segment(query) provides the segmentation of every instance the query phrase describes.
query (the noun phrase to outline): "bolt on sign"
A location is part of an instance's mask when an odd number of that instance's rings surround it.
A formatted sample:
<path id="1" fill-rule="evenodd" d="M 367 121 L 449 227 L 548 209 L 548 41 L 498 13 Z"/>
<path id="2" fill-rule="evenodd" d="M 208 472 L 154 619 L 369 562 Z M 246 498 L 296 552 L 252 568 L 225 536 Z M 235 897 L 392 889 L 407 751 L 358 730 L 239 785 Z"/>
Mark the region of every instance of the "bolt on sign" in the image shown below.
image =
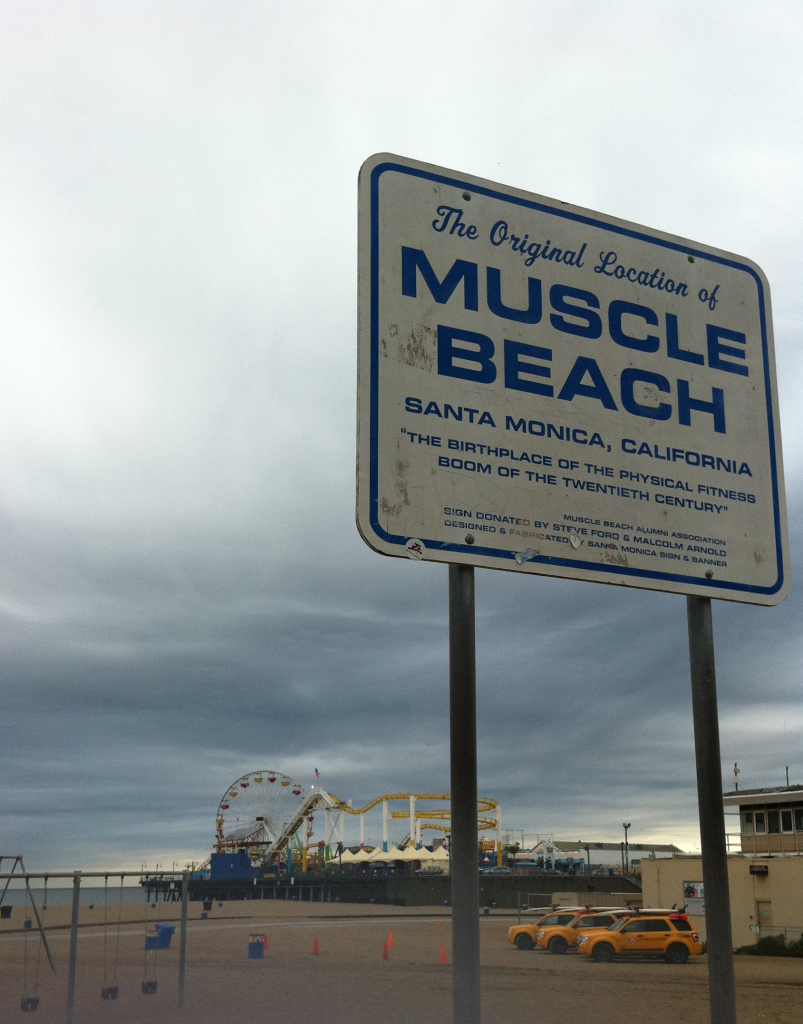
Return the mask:
<path id="1" fill-rule="evenodd" d="M 789 558 L 769 289 L 762 269 L 747 259 L 693 241 L 465 174 L 381 153 L 365 161 L 360 174 L 359 307 L 358 527 L 365 541 L 380 553 L 773 605 L 789 592 Z"/>

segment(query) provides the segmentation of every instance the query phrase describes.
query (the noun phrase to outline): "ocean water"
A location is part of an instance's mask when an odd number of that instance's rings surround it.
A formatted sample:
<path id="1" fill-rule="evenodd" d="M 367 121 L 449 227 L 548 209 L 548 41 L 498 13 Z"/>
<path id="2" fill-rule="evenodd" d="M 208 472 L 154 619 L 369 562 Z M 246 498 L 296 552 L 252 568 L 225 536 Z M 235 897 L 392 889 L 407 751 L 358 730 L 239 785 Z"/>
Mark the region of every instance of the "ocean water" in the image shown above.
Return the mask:
<path id="1" fill-rule="evenodd" d="M 102 886 L 80 886 L 80 905 L 84 906 L 92 904 L 97 908 L 102 908 L 106 899 L 111 906 L 121 903 L 146 903 L 145 890 L 139 886 L 125 885 L 121 890 L 119 880 L 109 879 L 108 891 Z M 73 887 L 47 887 L 46 904 L 52 906 L 71 905 L 73 897 Z M 29 905 L 29 899 L 25 889 L 17 887 L 18 883 L 14 882 L 15 888 L 9 887 L 2 900 L 3 904 L 18 907 Z M 35 888 L 32 884 L 31 890 L 38 909 L 45 903 L 45 892 L 43 888 Z M 4 883 L 0 883 L 0 891 Z"/>

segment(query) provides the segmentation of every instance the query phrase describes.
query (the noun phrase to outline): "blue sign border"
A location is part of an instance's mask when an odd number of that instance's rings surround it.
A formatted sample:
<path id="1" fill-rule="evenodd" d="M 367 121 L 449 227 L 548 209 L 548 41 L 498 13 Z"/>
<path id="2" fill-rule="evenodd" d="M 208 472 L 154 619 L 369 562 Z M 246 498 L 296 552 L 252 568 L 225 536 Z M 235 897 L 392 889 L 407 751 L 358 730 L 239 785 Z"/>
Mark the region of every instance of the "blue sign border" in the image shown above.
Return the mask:
<path id="1" fill-rule="evenodd" d="M 585 215 L 555 208 L 530 200 L 432 172 L 392 162 L 384 162 L 376 166 L 371 173 L 370 237 L 371 241 L 370 276 L 370 418 L 369 519 L 374 534 L 387 543 L 405 546 L 409 537 L 386 533 L 378 521 L 378 476 L 379 276 L 379 184 L 381 176 L 388 172 L 395 172 L 463 189 L 511 204 L 646 242 L 748 273 L 756 282 L 760 319 L 771 467 L 776 557 L 778 577 L 773 587 L 762 587 L 683 575 L 538 555 L 530 559 L 528 563 L 566 567 L 611 575 L 660 580 L 676 584 L 737 592 L 772 595 L 780 590 L 784 582 L 782 539 L 771 381 L 763 283 L 751 266 L 622 226 L 609 224 Z M 420 538 L 429 550 L 446 551 L 513 561 L 514 553 L 485 547 Z"/>

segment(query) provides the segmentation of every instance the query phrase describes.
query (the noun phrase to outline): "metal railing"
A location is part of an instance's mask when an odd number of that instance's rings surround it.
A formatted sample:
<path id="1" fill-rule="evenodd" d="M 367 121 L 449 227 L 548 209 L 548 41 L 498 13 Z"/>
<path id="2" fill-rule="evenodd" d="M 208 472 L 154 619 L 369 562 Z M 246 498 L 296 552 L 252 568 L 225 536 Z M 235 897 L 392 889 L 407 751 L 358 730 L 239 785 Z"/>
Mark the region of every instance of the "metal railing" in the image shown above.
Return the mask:
<path id="1" fill-rule="evenodd" d="M 798 941 L 803 935 L 803 926 L 776 926 L 759 924 L 753 926 L 757 939 L 763 937 L 779 935 L 783 935 L 786 941 Z"/>

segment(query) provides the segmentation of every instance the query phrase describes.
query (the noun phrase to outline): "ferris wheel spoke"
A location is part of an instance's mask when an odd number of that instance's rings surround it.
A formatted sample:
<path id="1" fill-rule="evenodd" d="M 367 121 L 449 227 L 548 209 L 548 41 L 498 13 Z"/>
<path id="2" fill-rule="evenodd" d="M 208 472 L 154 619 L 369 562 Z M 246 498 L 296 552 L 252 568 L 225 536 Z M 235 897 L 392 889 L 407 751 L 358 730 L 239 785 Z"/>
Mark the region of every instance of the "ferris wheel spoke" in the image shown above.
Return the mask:
<path id="1" fill-rule="evenodd" d="M 215 829 L 215 844 L 218 852 L 231 852 L 245 848 L 255 861 L 262 857 L 281 834 L 286 824 L 296 816 L 307 795 L 302 786 L 284 773 L 273 771 L 253 771 L 236 780 L 225 792 L 219 803 Z"/>

